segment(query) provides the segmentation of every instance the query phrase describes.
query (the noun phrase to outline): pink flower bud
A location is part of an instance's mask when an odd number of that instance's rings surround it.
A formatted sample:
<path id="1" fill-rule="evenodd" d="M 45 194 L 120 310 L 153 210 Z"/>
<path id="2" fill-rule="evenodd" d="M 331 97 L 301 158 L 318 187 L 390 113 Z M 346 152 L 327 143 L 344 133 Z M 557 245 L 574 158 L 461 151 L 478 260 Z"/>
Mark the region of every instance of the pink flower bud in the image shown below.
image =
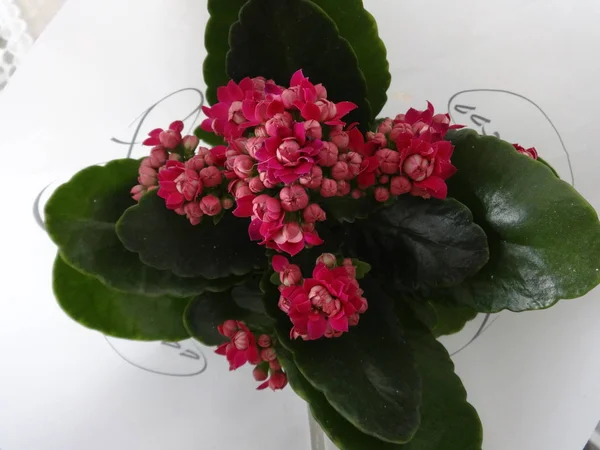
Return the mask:
<path id="1" fill-rule="evenodd" d="M 290 113 L 286 111 L 287 112 L 282 113 L 278 113 L 268 120 L 265 125 L 265 129 L 268 135 L 274 137 L 279 135 L 281 128 L 283 133 L 288 136 L 292 133 L 289 132 L 293 122 L 293 119 Z M 285 132 L 287 128 L 287 133 Z"/>
<path id="2" fill-rule="evenodd" d="M 230 338 L 233 337 L 238 330 L 238 325 L 236 321 L 234 320 L 228 320 L 223 323 L 223 324 L 218 326 L 218 329 L 219 333 L 226 337 Z"/>
<path id="3" fill-rule="evenodd" d="M 272 373 L 270 378 L 269 381 L 269 387 L 273 390 L 279 390 L 284 388 L 287 384 L 287 377 L 284 372 L 280 371 L 279 371 Z"/>
<path id="4" fill-rule="evenodd" d="M 331 120 L 335 117 L 337 113 L 337 109 L 335 103 L 332 102 L 325 99 L 321 99 L 323 100 L 319 100 L 315 103 L 319 108 L 321 115 L 321 122 L 326 122 Z"/>
<path id="5" fill-rule="evenodd" d="M 291 305 L 289 300 L 282 295 L 283 296 L 280 296 L 278 303 L 278 307 L 284 312 L 287 314 L 289 314 L 289 312 Z"/>
<path id="6" fill-rule="evenodd" d="M 345 258 L 343 261 L 343 266 L 347 273 L 351 278 L 355 278 L 356 276 L 356 268 L 351 258 Z"/>
<path id="7" fill-rule="evenodd" d="M 349 326 L 354 326 L 358 325 L 359 321 L 359 314 L 357 313 L 355 313 L 346 317 L 348 317 L 348 322 Z"/>
<path id="8" fill-rule="evenodd" d="M 222 182 L 222 177 L 221 173 L 217 167 L 213 166 L 210 166 L 205 168 L 200 171 L 200 177 L 203 183 L 204 187 L 209 188 L 217 186 Z"/>
<path id="9" fill-rule="evenodd" d="M 199 175 L 196 171 L 189 169 L 185 169 L 174 181 L 176 185 L 177 191 L 182 194 L 184 198 L 188 201 L 194 200 L 202 191 L 203 185 Z"/>
<path id="10" fill-rule="evenodd" d="M 168 160 L 179 161 L 181 160 L 181 156 L 177 153 L 170 153 L 169 156 Z"/>
<path id="11" fill-rule="evenodd" d="M 276 359 L 277 358 L 277 354 L 274 348 L 272 347 L 268 347 L 270 348 L 265 348 L 260 351 L 260 356 L 263 361 L 271 361 Z"/>
<path id="12" fill-rule="evenodd" d="M 248 349 L 250 342 L 250 338 L 247 332 L 243 330 L 240 330 L 236 332 L 232 338 L 232 342 L 236 349 L 242 351 Z"/>
<path id="13" fill-rule="evenodd" d="M 263 348 L 267 348 L 271 346 L 271 339 L 269 335 L 263 334 L 258 337 L 258 345 Z"/>
<path id="14" fill-rule="evenodd" d="M 234 205 L 234 200 L 229 197 L 226 197 L 221 199 L 222 208 L 226 210 L 227 210 L 231 209 Z"/>
<path id="15" fill-rule="evenodd" d="M 322 128 L 319 122 L 315 120 L 309 120 L 304 122 L 304 126 L 306 137 L 312 139 L 322 139 Z"/>
<path id="16" fill-rule="evenodd" d="M 299 143 L 293 138 L 286 138 L 279 146 L 276 151 L 276 157 L 279 162 L 285 165 L 296 165 L 298 161 L 298 157 L 301 155 Z"/>
<path id="17" fill-rule="evenodd" d="M 147 187 L 155 185 L 158 183 L 157 178 L 157 171 L 153 168 L 148 165 L 140 165 L 139 171 L 139 175 L 138 180 L 140 184 Z M 144 161 L 149 160 L 148 158 L 145 158 Z"/>
<path id="18" fill-rule="evenodd" d="M 325 266 L 329 268 L 333 268 L 337 266 L 337 259 L 335 255 L 331 253 L 324 253 L 318 257 L 316 261 L 316 265 L 321 263 L 325 265 Z"/>
<path id="19" fill-rule="evenodd" d="M 310 189 L 316 189 L 320 187 L 322 180 L 323 176 L 321 167 L 315 165 L 311 167 L 310 174 L 300 177 L 299 180 L 300 184 Z"/>
<path id="20" fill-rule="evenodd" d="M 340 129 L 341 130 L 333 130 L 330 134 L 330 141 L 336 145 L 340 149 L 344 150 L 348 148 L 349 144 L 349 138 L 348 134 L 344 131 Z"/>
<path id="21" fill-rule="evenodd" d="M 382 133 L 368 133 L 367 137 L 368 141 L 379 147 L 383 147 L 387 145 L 388 141 L 386 136 Z"/>
<path id="22" fill-rule="evenodd" d="M 315 88 L 317 99 L 317 100 L 326 99 L 327 97 L 327 91 L 325 87 L 320 83 L 316 85 L 315 84 Z"/>
<path id="23" fill-rule="evenodd" d="M 275 240 L 278 244 L 287 242 L 290 243 L 298 243 L 302 241 L 304 237 L 303 235 L 303 231 L 299 224 L 295 222 L 289 222 L 284 225 L 282 230 L 280 239 L 275 238 Z"/>
<path id="24" fill-rule="evenodd" d="M 264 184 L 265 188 L 270 189 L 274 188 L 276 187 L 276 183 L 270 181 L 268 177 L 268 173 L 266 172 L 261 172 L 260 174 L 259 172 L 259 177 L 260 181 Z"/>
<path id="25" fill-rule="evenodd" d="M 320 151 L 318 155 L 318 164 L 325 167 L 331 167 L 337 162 L 339 151 L 337 146 L 331 142 L 323 142 L 323 146 Z"/>
<path id="26" fill-rule="evenodd" d="M 254 177 L 248 180 L 248 184 L 249 188 L 252 193 L 258 193 L 262 192 L 265 188 L 264 184 L 263 183 L 260 179 L 259 177 Z"/>
<path id="27" fill-rule="evenodd" d="M 303 214 L 303 220 L 308 223 L 320 222 L 326 220 L 326 213 L 318 204 L 314 203 L 309 205 L 304 209 Z"/>
<path id="28" fill-rule="evenodd" d="M 234 190 L 232 191 L 236 200 L 245 197 L 250 196 L 253 194 L 246 182 L 236 186 Z"/>
<path id="29" fill-rule="evenodd" d="M 266 194 L 262 194 L 252 200 L 253 206 L 253 214 L 258 218 L 264 222 L 272 222 L 277 221 L 282 218 L 283 213 L 281 204 L 278 199 L 271 197 Z"/>
<path id="30" fill-rule="evenodd" d="M 386 134 L 390 133 L 393 127 L 393 121 L 389 118 L 385 118 L 380 124 L 377 129 L 378 134 L 379 133 Z"/>
<path id="31" fill-rule="evenodd" d="M 408 139 L 412 138 L 413 135 L 412 128 L 409 124 L 403 123 L 398 123 L 394 125 L 394 126 L 389 135 L 389 139 L 394 142 L 395 142 L 401 137 Z"/>
<path id="32" fill-rule="evenodd" d="M 198 171 L 199 171 L 205 167 L 205 164 L 204 157 L 199 155 L 196 155 L 192 157 L 192 158 L 185 162 L 185 164 L 186 168 L 191 170 Z"/>
<path id="33" fill-rule="evenodd" d="M 204 147 L 200 146 L 202 147 L 198 147 L 197 154 L 197 156 L 201 156 L 203 157 L 209 154 L 210 154 L 210 150 L 208 148 Z"/>
<path id="34" fill-rule="evenodd" d="M 392 178 L 390 185 L 390 190 L 391 194 L 396 196 L 404 194 L 410 192 L 411 188 L 411 183 L 409 179 L 403 176 L 397 176 Z"/>
<path id="35" fill-rule="evenodd" d="M 333 165 L 332 169 L 331 174 L 334 180 L 341 180 L 345 179 L 349 172 L 348 164 L 346 162 L 342 161 L 338 161 Z"/>
<path id="36" fill-rule="evenodd" d="M 295 86 L 284 90 L 281 94 L 281 99 L 286 109 L 291 109 L 294 105 L 294 104 L 298 99 L 299 92 L 300 86 Z"/>
<path id="37" fill-rule="evenodd" d="M 247 121 L 242 111 L 242 101 L 235 101 L 231 103 L 228 112 L 228 120 L 238 125 Z"/>
<path id="38" fill-rule="evenodd" d="M 384 187 L 377 187 L 375 190 L 375 197 L 376 201 L 380 202 L 384 202 L 388 200 L 390 195 L 390 193 L 388 189 Z"/>
<path id="39" fill-rule="evenodd" d="M 246 142 L 245 148 L 247 152 L 252 158 L 256 159 L 255 156 L 256 151 L 261 148 L 266 138 L 262 137 L 253 137 L 248 139 Z"/>
<path id="40" fill-rule="evenodd" d="M 169 129 L 168 130 L 164 130 L 160 133 L 159 138 L 161 145 L 168 149 L 174 149 L 181 142 L 182 138 L 180 132 L 175 130 Z"/>
<path id="41" fill-rule="evenodd" d="M 300 283 L 302 279 L 302 274 L 300 268 L 294 264 L 289 264 L 280 274 L 280 280 L 282 284 L 289 287 L 290 286 L 296 285 Z"/>
<path id="42" fill-rule="evenodd" d="M 414 136 L 418 136 L 429 131 L 430 127 L 429 124 L 426 123 L 422 121 L 418 121 L 412 125 L 412 129 Z"/>
<path id="43" fill-rule="evenodd" d="M 269 136 L 267 132 L 265 127 L 262 125 L 255 127 L 254 131 L 255 137 L 260 138 L 266 138 Z"/>
<path id="44" fill-rule="evenodd" d="M 136 185 L 131 189 L 130 193 L 135 201 L 139 201 L 140 199 L 146 191 L 146 187 L 141 185 Z"/>
<path id="45" fill-rule="evenodd" d="M 278 359 L 276 359 L 272 361 L 269 361 L 269 366 L 272 371 L 279 371 L 281 370 L 281 366 Z"/>
<path id="46" fill-rule="evenodd" d="M 314 232 L 315 230 L 315 223 L 313 222 L 311 223 L 307 222 L 306 222 L 301 225 L 302 230 L 306 232 Z"/>
<path id="47" fill-rule="evenodd" d="M 520 145 L 515 143 L 513 146 L 518 152 L 527 156 L 535 160 L 539 159 L 538 158 L 538 153 L 535 147 L 527 148 L 527 149 Z"/>
<path id="48" fill-rule="evenodd" d="M 361 198 L 362 194 L 362 191 L 359 189 L 353 189 L 351 192 L 351 196 L 353 199 L 357 199 Z"/>
<path id="49" fill-rule="evenodd" d="M 337 185 L 336 181 L 331 179 L 323 178 L 321 185 L 321 189 L 320 192 L 321 196 L 326 198 L 335 196 L 337 193 Z"/>
<path id="50" fill-rule="evenodd" d="M 189 152 L 193 152 L 195 150 L 199 143 L 199 139 L 195 136 L 191 135 L 186 135 L 182 140 L 182 144 L 185 150 Z"/>
<path id="51" fill-rule="evenodd" d="M 168 158 L 168 152 L 162 147 L 159 146 L 152 148 L 149 158 L 150 165 L 154 168 L 157 169 L 165 164 Z"/>
<path id="52" fill-rule="evenodd" d="M 233 164 L 233 169 L 235 173 L 239 178 L 244 179 L 250 177 L 254 169 L 254 160 L 250 156 L 246 155 L 239 155 L 234 158 Z"/>
<path id="53" fill-rule="evenodd" d="M 282 188 L 279 194 L 281 201 L 281 205 L 284 210 L 289 212 L 293 211 L 297 211 L 303 209 L 308 205 L 309 199 L 305 189 L 299 185 L 293 185 Z"/>
<path id="54" fill-rule="evenodd" d="M 381 171 L 386 174 L 393 174 L 398 172 L 399 168 L 400 154 L 396 151 L 386 148 L 377 151 L 375 155 L 379 163 L 379 167 Z"/>
<path id="55" fill-rule="evenodd" d="M 219 198 L 213 195 L 207 195 L 201 199 L 200 203 L 200 207 L 203 213 L 209 216 L 214 216 L 220 213 L 222 209 L 221 203 Z"/>
<path id="56" fill-rule="evenodd" d="M 346 153 L 339 156 L 339 159 L 345 161 L 348 165 L 349 173 L 345 179 L 349 180 L 356 177 L 360 173 L 363 160 L 362 156 L 356 152 L 351 151 Z"/>
<path id="57" fill-rule="evenodd" d="M 406 175 L 416 181 L 421 181 L 428 177 L 433 173 L 434 165 L 430 163 L 428 159 L 424 158 L 418 154 L 413 154 L 406 159 L 403 165 L 403 170 Z"/>
<path id="58" fill-rule="evenodd" d="M 183 210 L 188 219 L 192 225 L 196 225 L 200 223 L 202 218 L 204 214 L 202 211 L 198 202 L 188 202 L 183 206 Z"/>
<path id="59" fill-rule="evenodd" d="M 268 372 L 260 366 L 256 366 L 253 370 L 253 376 L 256 382 L 257 381 L 265 381 L 268 377 Z"/>
<path id="60" fill-rule="evenodd" d="M 344 196 L 349 194 L 351 190 L 351 186 L 349 182 L 345 180 L 338 180 L 337 183 L 338 189 L 337 196 Z"/>
<path id="61" fill-rule="evenodd" d="M 379 177 L 379 182 L 382 184 L 387 184 L 389 181 L 389 176 L 387 175 L 383 175 Z"/>
<path id="62" fill-rule="evenodd" d="M 228 141 L 228 142 L 231 148 L 237 151 L 238 154 L 246 154 L 248 153 L 246 147 L 248 139 L 243 137 L 235 139 L 231 140 Z"/>

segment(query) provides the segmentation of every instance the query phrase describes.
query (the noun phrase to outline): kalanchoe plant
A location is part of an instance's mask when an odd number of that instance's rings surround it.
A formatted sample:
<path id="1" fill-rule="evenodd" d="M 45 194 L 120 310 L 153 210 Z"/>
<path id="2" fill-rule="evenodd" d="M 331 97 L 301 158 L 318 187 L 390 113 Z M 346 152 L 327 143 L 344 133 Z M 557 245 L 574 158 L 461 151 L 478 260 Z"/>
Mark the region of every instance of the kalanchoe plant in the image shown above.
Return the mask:
<path id="1" fill-rule="evenodd" d="M 152 130 L 144 143 L 151 148 L 147 158 L 118 160 L 82 170 L 53 194 L 46 207 L 46 228 L 59 249 L 54 269 L 54 292 L 65 312 L 84 325 L 116 337 L 145 340 L 174 340 L 194 337 L 227 358 L 231 370 L 250 363 L 259 388 L 283 389 L 288 383 L 310 406 L 313 416 L 341 449 L 473 450 L 482 448 L 482 427 L 447 353 L 435 337 L 458 330 L 479 312 L 522 311 L 549 307 L 560 300 L 582 296 L 600 282 L 600 224 L 593 208 L 531 149 L 459 128 L 430 104 L 423 110 L 410 109 L 391 118 L 375 119 L 385 102 L 390 79 L 385 51 L 374 21 L 358 0 L 209 0 L 204 73 L 212 106 L 203 108 L 206 117 L 193 136 L 182 136 L 183 123 L 175 120 L 168 128 Z"/>

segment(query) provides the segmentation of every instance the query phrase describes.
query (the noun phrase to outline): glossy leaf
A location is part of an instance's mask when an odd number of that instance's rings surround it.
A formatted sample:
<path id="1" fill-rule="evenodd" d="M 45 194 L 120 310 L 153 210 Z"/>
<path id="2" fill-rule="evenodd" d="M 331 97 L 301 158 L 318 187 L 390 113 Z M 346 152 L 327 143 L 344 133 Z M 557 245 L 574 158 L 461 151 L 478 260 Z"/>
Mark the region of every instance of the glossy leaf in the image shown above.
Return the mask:
<path id="1" fill-rule="evenodd" d="M 135 203 L 129 191 L 137 182 L 138 159 L 122 159 L 112 161 L 103 166 L 93 166 L 83 169 L 56 190 L 46 204 L 45 213 L 46 228 L 50 236 L 59 248 L 61 256 L 70 264 L 85 273 L 94 276 L 110 287 L 118 290 L 145 295 L 170 295 L 186 297 L 200 293 L 208 288 L 220 290 L 232 285 L 237 279 L 221 280 L 210 287 L 205 278 L 180 278 L 167 271 L 160 271 L 142 264 L 137 255 L 127 250 L 118 238 L 115 229 L 115 224 L 124 211 Z"/>
<path id="2" fill-rule="evenodd" d="M 339 338 L 310 341 L 290 340 L 289 335 L 291 324 L 288 317 L 277 308 L 278 291 L 265 295 L 265 306 L 277 323 L 277 334 L 282 345 L 293 353 L 294 360 L 300 371 L 315 388 L 324 394 L 328 401 L 338 413 L 364 433 L 389 442 L 402 443 L 410 440 L 419 425 L 420 378 L 416 370 L 412 352 L 406 342 L 400 325 L 394 314 L 392 301 L 371 278 L 367 277 L 360 281 L 370 308 L 361 317 L 359 324 Z"/>
<path id="3" fill-rule="evenodd" d="M 362 0 L 311 0 L 316 4 L 336 23 L 340 36 L 347 40 L 352 47 L 357 57 L 360 68 L 366 79 L 368 99 L 372 109 L 372 117 L 376 116 L 381 110 L 387 101 L 386 93 L 391 82 L 391 78 L 385 45 L 378 35 L 377 23 L 372 15 L 364 8 Z"/>
<path id="4" fill-rule="evenodd" d="M 226 85 L 229 80 L 225 63 L 226 55 L 229 50 L 229 33 L 231 25 L 237 21 L 239 11 L 246 2 L 246 0 L 208 0 L 207 6 L 210 17 L 206 25 L 204 42 L 207 51 L 207 55 L 203 64 L 203 72 L 204 80 L 207 86 L 206 97 L 211 105 L 217 103 L 217 87 Z"/>
<path id="5" fill-rule="evenodd" d="M 378 211 L 367 220 L 356 224 L 361 231 L 355 239 L 353 245 L 359 258 L 372 264 L 374 273 L 386 280 L 391 288 L 411 291 L 417 288 L 458 284 L 467 277 L 474 274 L 487 262 L 488 256 L 487 238 L 482 229 L 474 223 L 470 211 L 455 200 L 424 199 L 405 195 L 400 197 L 393 204 Z"/>
<path id="6" fill-rule="evenodd" d="M 119 220 L 117 224 L 117 234 L 128 250 L 138 253 L 141 262 L 161 270 L 169 270 L 181 277 L 194 277 L 201 276 L 211 279 L 227 277 L 231 275 L 244 275 L 267 264 L 263 247 L 257 245 L 248 238 L 248 220 L 236 218 L 228 211 L 216 226 L 211 220 L 204 220 L 198 225 L 191 225 L 187 219 L 166 208 L 164 200 L 157 196 L 155 192 L 150 192 L 142 197 L 139 204 L 128 209 Z"/>
<path id="7" fill-rule="evenodd" d="M 215 146 L 224 145 L 225 143 L 223 138 L 213 133 L 208 132 L 199 127 L 194 130 L 194 135 L 201 141 L 200 145 L 207 145 L 210 147 Z"/>
<path id="8" fill-rule="evenodd" d="M 136 294 L 119 292 L 111 289 L 95 278 L 79 272 L 57 256 L 53 271 L 53 289 L 58 302 L 63 310 L 74 320 L 87 327 L 115 337 L 138 340 L 158 340 L 177 341 L 187 338 L 188 334 L 183 324 L 183 313 L 190 299 L 163 296 L 159 297 L 152 297 Z"/>
<path id="9" fill-rule="evenodd" d="M 474 319 L 478 314 L 478 312 L 472 308 L 465 306 L 453 304 L 447 304 L 435 302 L 428 302 L 435 311 L 436 321 L 432 329 L 433 334 L 437 337 L 456 333 L 462 330 L 466 324 L 468 322 Z"/>
<path id="10" fill-rule="evenodd" d="M 512 145 L 494 137 L 483 137 L 469 129 L 448 134 L 456 148 L 452 160 L 459 170 L 449 181 L 449 194 L 471 208 L 475 220 L 487 233 L 491 258 L 479 273 L 459 285 L 439 292 L 440 298 L 464 304 L 482 312 L 495 312 L 505 309 L 516 311 L 545 308 L 559 300 L 582 296 L 600 282 L 600 225 L 596 212 L 569 184 L 557 178 L 547 166 L 515 151 Z"/>
<path id="11" fill-rule="evenodd" d="M 351 196 L 324 198 L 319 200 L 319 203 L 325 211 L 329 221 L 333 220 L 342 223 L 344 222 L 353 223 L 358 219 L 366 219 L 371 214 L 382 207 L 382 204 L 375 201 L 373 196 L 367 195 L 358 199 L 353 199 Z"/>
<path id="12" fill-rule="evenodd" d="M 231 291 L 215 293 L 207 292 L 193 299 L 189 304 L 185 312 L 185 325 L 190 335 L 206 345 L 217 345 L 227 340 L 218 332 L 217 327 L 227 320 L 240 320 L 246 322 L 253 331 L 258 329 L 266 331 L 271 329 L 272 325 L 272 321 L 263 314 L 258 314 L 239 306 L 233 299 Z"/>
<path id="13" fill-rule="evenodd" d="M 307 0 L 249 0 L 240 12 L 239 19 L 230 30 L 230 50 L 227 56 L 227 72 L 234 81 L 239 81 L 245 77 L 263 76 L 274 80 L 281 85 L 288 85 L 293 73 L 300 69 L 315 83 L 323 83 L 327 90 L 329 99 L 335 102 L 350 101 L 358 105 L 357 109 L 343 119 L 349 123 L 358 121 L 364 129 L 368 129 L 372 118 L 371 109 L 367 98 L 367 89 L 365 79 L 359 67 L 357 58 L 348 41 L 340 36 L 334 22 L 315 4 Z"/>

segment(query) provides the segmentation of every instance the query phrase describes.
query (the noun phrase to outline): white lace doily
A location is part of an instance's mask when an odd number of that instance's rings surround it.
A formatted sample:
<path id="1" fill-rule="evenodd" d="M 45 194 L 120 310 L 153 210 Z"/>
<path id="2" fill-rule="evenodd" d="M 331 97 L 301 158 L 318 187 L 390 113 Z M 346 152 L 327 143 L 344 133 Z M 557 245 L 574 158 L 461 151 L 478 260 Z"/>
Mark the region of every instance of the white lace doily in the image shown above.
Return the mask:
<path id="1" fill-rule="evenodd" d="M 20 10 L 13 0 L 0 0 L 0 91 L 5 87 L 10 77 L 16 70 L 23 55 L 28 51 L 32 44 L 33 40 L 28 32 L 26 23 L 21 16 Z"/>

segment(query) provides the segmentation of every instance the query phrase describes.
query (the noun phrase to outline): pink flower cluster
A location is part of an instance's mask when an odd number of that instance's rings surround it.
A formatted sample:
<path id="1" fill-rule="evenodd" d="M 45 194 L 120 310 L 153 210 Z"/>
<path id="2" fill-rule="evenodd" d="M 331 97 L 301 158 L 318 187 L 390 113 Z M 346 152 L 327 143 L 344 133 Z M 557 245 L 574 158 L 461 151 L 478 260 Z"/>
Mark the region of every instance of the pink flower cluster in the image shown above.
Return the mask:
<path id="1" fill-rule="evenodd" d="M 384 202 L 390 197 L 408 193 L 426 198 L 432 197 L 444 199 L 447 195 L 447 187 L 445 181 L 457 171 L 450 161 L 454 148 L 449 141 L 444 140 L 447 130 L 462 126 L 451 126 L 449 114 L 434 114 L 434 107 L 428 102 L 428 108 L 423 112 L 410 108 L 406 114 L 399 114 L 394 119 L 386 118 L 380 124 L 376 132 L 367 133 L 367 141 L 364 147 L 366 153 L 375 155 L 379 167 L 371 180 L 375 186 L 374 194 L 377 201 Z"/>
<path id="2" fill-rule="evenodd" d="M 351 327 L 357 325 L 359 321 L 359 316 L 367 310 L 368 304 L 356 279 L 356 270 L 351 259 L 344 259 L 340 266 L 334 254 L 324 253 L 317 260 L 311 278 L 303 278 L 299 266 L 290 263 L 285 257 L 278 255 L 274 256 L 272 261 L 273 269 L 280 274 L 280 291 L 279 308 L 288 314 L 293 325 L 290 334 L 292 338 L 301 338 L 305 340 L 315 340 L 324 336 L 328 338 L 339 337 Z"/>
<path id="3" fill-rule="evenodd" d="M 230 339 L 230 342 L 222 343 L 215 351 L 218 355 L 225 355 L 230 365 L 230 370 L 235 370 L 247 363 L 256 365 L 253 374 L 255 380 L 264 382 L 256 388 L 262 390 L 268 387 L 274 390 L 283 389 L 287 384 L 287 377 L 279 362 L 272 338 L 264 333 L 257 338 L 242 321 L 228 320 L 217 327 L 220 334 Z"/>
<path id="4" fill-rule="evenodd" d="M 538 158 L 538 153 L 535 147 L 528 148 L 524 148 L 524 147 L 516 143 L 512 145 L 518 152 L 525 155 L 530 157 L 535 160 L 539 159 Z"/>

